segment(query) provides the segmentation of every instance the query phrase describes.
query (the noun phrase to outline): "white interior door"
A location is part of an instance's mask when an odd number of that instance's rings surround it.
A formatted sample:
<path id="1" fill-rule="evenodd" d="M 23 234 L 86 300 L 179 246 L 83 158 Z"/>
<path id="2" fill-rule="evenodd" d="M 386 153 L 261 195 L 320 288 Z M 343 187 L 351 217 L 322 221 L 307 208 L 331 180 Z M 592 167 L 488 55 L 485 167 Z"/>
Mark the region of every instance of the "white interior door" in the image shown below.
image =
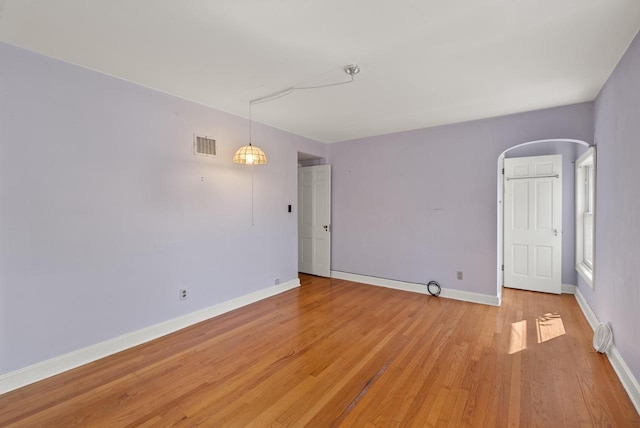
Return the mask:
<path id="1" fill-rule="evenodd" d="M 298 169 L 298 230 L 299 241 L 298 250 L 299 272 L 326 277 L 330 277 L 331 239 L 331 165 L 319 165 L 317 166 L 303 167 Z"/>
<path id="2" fill-rule="evenodd" d="M 504 202 L 504 282 L 505 287 L 561 294 L 561 282 L 562 234 L 561 230 L 562 218 L 562 155 L 557 155 L 517 158 L 505 158 L 504 163 L 505 189 Z"/>

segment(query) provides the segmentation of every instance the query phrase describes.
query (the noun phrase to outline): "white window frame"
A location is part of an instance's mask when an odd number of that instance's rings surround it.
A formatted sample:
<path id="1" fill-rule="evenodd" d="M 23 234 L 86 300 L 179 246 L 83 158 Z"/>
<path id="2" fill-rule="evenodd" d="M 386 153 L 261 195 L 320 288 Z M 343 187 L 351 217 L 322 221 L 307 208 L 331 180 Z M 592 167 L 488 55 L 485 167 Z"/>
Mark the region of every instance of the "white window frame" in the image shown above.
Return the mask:
<path id="1" fill-rule="evenodd" d="M 596 186 L 596 164 L 595 147 L 591 146 L 576 162 L 576 177 L 575 182 L 576 190 L 575 194 L 576 200 L 576 270 L 585 281 L 593 288 L 595 287 L 595 228 Z"/>

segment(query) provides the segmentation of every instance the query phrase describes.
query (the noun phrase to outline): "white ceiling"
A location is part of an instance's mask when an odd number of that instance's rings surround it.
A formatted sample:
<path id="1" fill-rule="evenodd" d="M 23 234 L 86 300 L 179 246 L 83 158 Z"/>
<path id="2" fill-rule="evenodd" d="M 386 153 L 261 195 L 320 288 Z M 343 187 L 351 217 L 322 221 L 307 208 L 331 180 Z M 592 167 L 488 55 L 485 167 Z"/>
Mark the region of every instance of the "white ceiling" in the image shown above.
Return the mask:
<path id="1" fill-rule="evenodd" d="M 0 0 L 0 40 L 245 117 L 248 113 L 250 100 L 296 85 L 312 85 L 347 79 L 342 69 L 347 64 L 358 64 L 362 70 L 351 84 L 292 93 L 287 97 L 252 107 L 254 120 L 327 143 L 593 100 L 640 27 L 640 0 L 627 0 L 187 0 Z"/>

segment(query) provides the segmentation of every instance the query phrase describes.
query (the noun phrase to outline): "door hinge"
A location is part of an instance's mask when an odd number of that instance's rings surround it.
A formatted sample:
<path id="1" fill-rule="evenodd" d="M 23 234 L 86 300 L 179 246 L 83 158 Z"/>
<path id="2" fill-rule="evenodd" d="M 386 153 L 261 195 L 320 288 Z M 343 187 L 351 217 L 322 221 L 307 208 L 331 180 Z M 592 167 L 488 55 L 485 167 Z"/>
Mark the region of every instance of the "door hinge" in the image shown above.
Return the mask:
<path id="1" fill-rule="evenodd" d="M 504 265 L 505 264 L 501 265 L 501 270 L 504 271 Z"/>
<path id="2" fill-rule="evenodd" d="M 505 173 L 505 169 L 503 167 L 502 169 L 502 175 L 506 174 Z"/>

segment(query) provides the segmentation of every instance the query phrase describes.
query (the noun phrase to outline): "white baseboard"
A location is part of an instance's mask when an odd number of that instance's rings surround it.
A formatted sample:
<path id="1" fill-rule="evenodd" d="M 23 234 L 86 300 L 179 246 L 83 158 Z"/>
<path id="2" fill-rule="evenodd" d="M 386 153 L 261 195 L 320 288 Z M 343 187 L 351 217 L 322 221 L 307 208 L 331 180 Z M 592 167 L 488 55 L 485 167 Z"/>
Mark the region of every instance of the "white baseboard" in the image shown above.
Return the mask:
<path id="1" fill-rule="evenodd" d="M 575 295 L 576 289 L 578 288 L 574 285 L 568 284 L 562 284 L 561 287 L 561 293 L 564 294 L 570 294 Z"/>
<path id="2" fill-rule="evenodd" d="M 607 353 L 607 355 L 611 364 L 628 394 L 638 414 L 640 414 L 640 385 L 635 377 L 615 346 L 614 344 Z"/>
<path id="3" fill-rule="evenodd" d="M 613 368 L 630 398 L 638 414 L 640 414 L 640 385 L 614 344 L 613 344 L 607 352 L 607 356 Z M 574 295 L 590 326 L 594 330 L 600 322 L 580 291 L 576 286 Z"/>
<path id="4" fill-rule="evenodd" d="M 200 310 L 163 322 L 84 348 L 26 367 L 4 374 L 0 376 L 0 395 L 5 393 L 97 360 L 116 353 L 150 341 L 203 321 L 300 286 L 300 282 L 297 278 L 285 283 L 268 287 L 246 295 Z"/>
<path id="5" fill-rule="evenodd" d="M 576 287 L 574 294 L 579 306 L 592 329 L 594 330 L 600 322 L 590 306 L 586 301 L 580 290 Z"/>
<path id="6" fill-rule="evenodd" d="M 425 284 L 413 283 L 387 279 L 361 275 L 337 271 L 331 271 L 331 278 L 341 279 L 377 286 L 425 294 L 428 294 L 427 288 Z M 440 297 L 457 300 L 494 306 L 500 306 L 500 301 L 498 296 L 494 296 L 483 294 L 452 289 L 442 288 Z"/>

